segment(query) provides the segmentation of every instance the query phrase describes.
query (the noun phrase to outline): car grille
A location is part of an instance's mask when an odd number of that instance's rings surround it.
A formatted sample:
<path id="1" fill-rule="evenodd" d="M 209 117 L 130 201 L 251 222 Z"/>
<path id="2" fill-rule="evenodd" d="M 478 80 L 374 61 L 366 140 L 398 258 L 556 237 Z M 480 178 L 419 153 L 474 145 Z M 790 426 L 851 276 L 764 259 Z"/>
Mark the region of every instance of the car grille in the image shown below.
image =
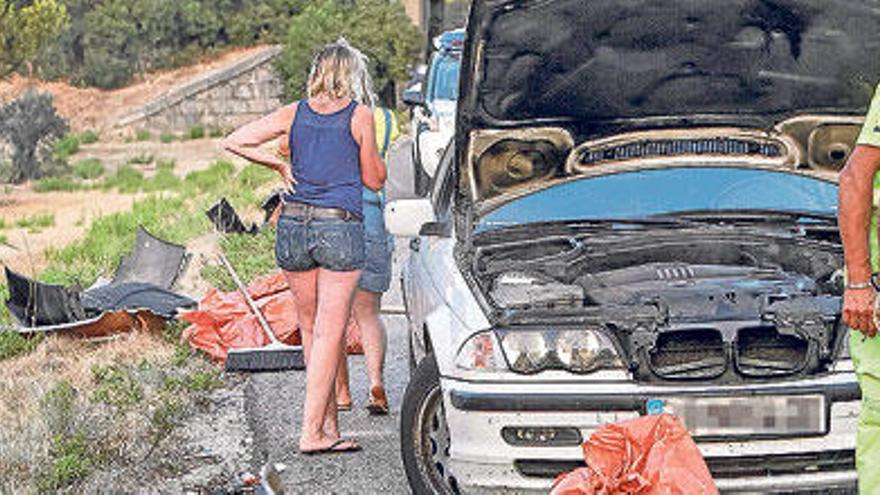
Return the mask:
<path id="1" fill-rule="evenodd" d="M 591 165 L 602 162 L 682 155 L 725 155 L 730 156 L 747 155 L 775 158 L 783 156 L 785 150 L 781 144 L 761 142 L 746 139 L 724 138 L 692 139 L 645 140 L 618 145 L 579 149 L 579 162 L 583 165 Z"/>
<path id="2" fill-rule="evenodd" d="M 667 379 L 705 379 L 718 377 L 727 369 L 727 353 L 721 333 L 712 329 L 691 329 L 693 330 L 667 332 L 660 335 L 654 348 L 650 353 L 650 359 L 651 367 L 657 375 Z"/>
<path id="3" fill-rule="evenodd" d="M 654 346 L 648 353 L 647 359 L 653 374 L 665 380 L 708 380 L 720 377 L 726 373 L 744 378 L 762 379 L 802 372 L 807 365 L 812 351 L 808 342 L 799 336 L 781 334 L 772 326 L 738 328 L 734 342 L 725 342 L 721 332 L 714 329 L 693 329 L 665 332 L 659 335 Z"/>
<path id="4" fill-rule="evenodd" d="M 821 472 L 829 472 L 850 471 L 855 469 L 855 454 L 853 450 L 835 450 L 821 452 L 739 457 L 707 458 L 706 463 L 714 479 L 724 479 L 802 474 Z M 559 475 L 585 466 L 585 462 L 579 461 L 535 459 L 522 460 L 514 460 L 514 467 L 520 475 L 532 478 L 554 478 Z"/>
<path id="5" fill-rule="evenodd" d="M 782 335 L 773 327 L 754 327 L 741 329 L 738 333 L 736 366 L 740 373 L 747 376 L 764 377 L 793 373 L 798 371 L 806 365 L 809 345 L 805 340 L 793 335 Z"/>

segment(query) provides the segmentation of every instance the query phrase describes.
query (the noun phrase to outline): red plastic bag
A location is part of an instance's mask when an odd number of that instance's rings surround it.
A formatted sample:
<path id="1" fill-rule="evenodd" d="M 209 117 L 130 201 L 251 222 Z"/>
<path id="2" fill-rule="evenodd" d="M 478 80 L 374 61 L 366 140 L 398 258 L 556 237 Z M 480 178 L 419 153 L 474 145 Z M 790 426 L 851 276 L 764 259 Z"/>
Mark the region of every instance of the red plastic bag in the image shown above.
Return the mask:
<path id="1" fill-rule="evenodd" d="M 583 443 L 584 456 L 587 466 L 557 477 L 550 495 L 675 495 L 714 494 L 718 493 L 701 453 L 683 425 L 675 416 L 663 414 L 646 416 L 619 423 L 605 425 L 592 434 L 589 440 Z"/>
<path id="2" fill-rule="evenodd" d="M 261 347 L 269 343 L 256 317 L 251 311 L 244 297 L 237 291 L 226 293 L 211 288 L 200 302 L 198 309 L 181 313 L 181 319 L 192 324 L 184 331 L 183 336 L 192 347 L 206 352 L 211 359 L 218 363 L 224 363 L 228 349 Z M 301 341 L 294 297 L 282 273 L 277 273 L 257 279 L 246 289 L 266 319 L 277 338 L 290 345 L 299 345 Z M 352 353 L 362 353 L 359 328 L 352 319 L 347 330 L 347 352 Z"/>

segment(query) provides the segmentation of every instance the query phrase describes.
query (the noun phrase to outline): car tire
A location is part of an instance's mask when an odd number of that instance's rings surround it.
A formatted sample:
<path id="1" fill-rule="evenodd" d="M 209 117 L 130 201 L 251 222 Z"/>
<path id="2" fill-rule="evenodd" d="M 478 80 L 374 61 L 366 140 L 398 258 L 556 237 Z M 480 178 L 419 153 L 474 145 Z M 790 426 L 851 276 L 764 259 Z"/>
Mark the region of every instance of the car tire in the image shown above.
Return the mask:
<path id="1" fill-rule="evenodd" d="M 450 439 L 443 406 L 439 378 L 439 372 L 433 355 L 428 355 L 417 366 L 406 389 L 401 409 L 401 454 L 405 472 L 412 492 L 417 495 L 456 495 L 460 493 L 456 479 L 449 470 L 449 446 Z"/>

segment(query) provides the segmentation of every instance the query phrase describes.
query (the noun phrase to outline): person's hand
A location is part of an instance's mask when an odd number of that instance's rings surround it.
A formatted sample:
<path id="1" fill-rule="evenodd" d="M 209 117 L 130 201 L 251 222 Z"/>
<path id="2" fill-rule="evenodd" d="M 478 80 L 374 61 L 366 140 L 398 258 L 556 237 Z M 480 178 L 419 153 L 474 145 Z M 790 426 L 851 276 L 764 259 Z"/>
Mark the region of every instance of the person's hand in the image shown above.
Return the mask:
<path id="1" fill-rule="evenodd" d="M 874 337 L 877 333 L 877 329 L 874 322 L 874 307 L 876 294 L 873 288 L 870 287 L 861 289 L 846 289 L 844 293 L 843 312 L 843 319 L 846 324 L 852 328 L 859 331 L 866 337 Z"/>
<path id="2" fill-rule="evenodd" d="M 285 189 L 290 192 L 294 192 L 294 186 L 296 182 L 292 174 L 292 171 L 289 165 L 284 164 L 277 169 L 281 175 L 283 180 L 285 184 Z"/>

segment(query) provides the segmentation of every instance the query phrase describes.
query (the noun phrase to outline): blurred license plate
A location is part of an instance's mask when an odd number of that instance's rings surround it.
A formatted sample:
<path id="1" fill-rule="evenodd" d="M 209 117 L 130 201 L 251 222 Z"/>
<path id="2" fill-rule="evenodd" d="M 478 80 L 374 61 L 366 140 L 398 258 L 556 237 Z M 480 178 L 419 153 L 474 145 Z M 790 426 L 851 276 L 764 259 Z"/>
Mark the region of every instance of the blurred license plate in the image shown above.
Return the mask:
<path id="1" fill-rule="evenodd" d="M 826 431 L 826 415 L 825 398 L 821 395 L 798 395 L 794 396 L 713 397 L 690 397 L 662 399 L 662 412 L 673 414 L 681 418 L 693 437 L 761 436 L 784 436 L 814 434 L 820 434 Z M 657 404 L 656 400 L 648 403 Z"/>

